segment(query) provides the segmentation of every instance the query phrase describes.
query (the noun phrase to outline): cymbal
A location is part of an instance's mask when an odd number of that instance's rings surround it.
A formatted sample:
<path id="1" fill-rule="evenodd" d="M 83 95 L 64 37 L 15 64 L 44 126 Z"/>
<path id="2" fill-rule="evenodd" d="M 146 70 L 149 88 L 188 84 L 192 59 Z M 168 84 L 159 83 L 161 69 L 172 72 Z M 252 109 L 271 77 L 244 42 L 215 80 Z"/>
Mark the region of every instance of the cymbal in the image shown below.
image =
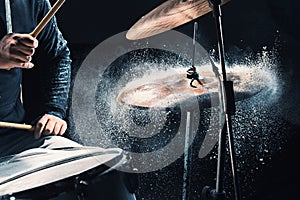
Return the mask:
<path id="1" fill-rule="evenodd" d="M 185 71 L 177 69 L 179 70 L 156 71 L 152 74 L 142 78 L 134 80 L 126 85 L 126 87 L 121 90 L 117 97 L 116 101 L 121 105 L 128 105 L 136 107 L 151 108 L 162 108 L 171 107 L 177 103 L 182 102 L 189 99 L 193 97 L 200 96 L 207 94 L 211 94 L 213 92 L 217 92 L 218 88 L 218 81 L 213 72 L 206 71 L 202 71 L 200 80 L 204 85 L 200 85 L 196 80 L 193 84 L 196 88 L 190 86 L 191 79 L 188 79 Z M 241 78 L 235 74 L 229 74 L 228 72 L 228 76 L 232 78 L 233 77 L 237 80 Z"/>
<path id="2" fill-rule="evenodd" d="M 188 0 L 184 1 L 180 0 L 168 0 L 162 4 L 154 9 L 144 16 L 133 25 L 128 31 L 125 37 L 130 40 L 135 40 L 144 38 L 152 36 L 172 29 L 188 22 L 206 14 L 213 10 L 209 5 L 209 0 Z M 221 6 L 222 5 L 230 1 L 231 0 L 222 0 Z"/>
<path id="3" fill-rule="evenodd" d="M 202 66 L 199 72 L 199 78 L 202 84 L 200 84 L 195 80 L 193 84 L 196 88 L 190 86 L 191 79 L 187 78 L 186 68 L 170 68 L 166 70 L 154 70 L 150 73 L 145 73 L 145 75 L 139 78 L 134 79 L 127 83 L 118 93 L 116 101 L 119 105 L 145 109 L 145 108 L 162 109 L 173 107 L 182 103 L 192 103 L 195 99 L 204 107 L 210 107 L 212 101 L 218 101 L 219 97 L 218 95 L 219 91 L 219 80 L 214 72 L 208 68 L 210 66 Z M 236 102 L 245 100 L 265 90 L 268 90 L 268 86 L 265 81 L 269 75 L 266 75 L 264 70 L 251 69 L 246 67 L 237 67 L 232 71 L 226 73 L 228 79 L 232 81 L 234 85 L 234 98 Z"/>

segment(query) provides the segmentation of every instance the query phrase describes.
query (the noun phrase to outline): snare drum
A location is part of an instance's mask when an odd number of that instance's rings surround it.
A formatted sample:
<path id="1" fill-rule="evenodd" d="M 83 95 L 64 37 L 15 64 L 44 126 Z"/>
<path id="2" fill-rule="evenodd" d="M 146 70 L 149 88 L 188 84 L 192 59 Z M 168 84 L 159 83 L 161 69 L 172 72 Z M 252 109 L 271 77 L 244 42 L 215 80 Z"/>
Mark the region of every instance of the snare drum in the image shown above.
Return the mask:
<path id="1" fill-rule="evenodd" d="M 32 149 L 14 156 L 5 157 L 0 160 L 0 199 L 47 199 L 64 200 L 85 199 L 134 200 L 136 196 L 128 190 L 125 179 L 126 174 L 117 170 L 122 166 L 129 163 L 129 157 L 121 150 L 117 148 L 105 149 L 93 147 L 77 147 L 72 148 L 52 150 L 42 149 Z"/>

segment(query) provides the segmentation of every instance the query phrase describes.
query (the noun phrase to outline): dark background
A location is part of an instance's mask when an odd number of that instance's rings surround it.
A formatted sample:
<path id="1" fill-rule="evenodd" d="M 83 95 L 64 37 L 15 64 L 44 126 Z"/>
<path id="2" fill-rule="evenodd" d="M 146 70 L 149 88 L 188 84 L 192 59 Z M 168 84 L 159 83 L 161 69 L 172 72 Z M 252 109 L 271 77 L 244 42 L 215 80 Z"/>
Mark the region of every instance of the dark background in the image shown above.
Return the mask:
<path id="1" fill-rule="evenodd" d="M 298 195 L 297 190 L 299 186 L 299 165 L 297 161 L 299 157 L 298 153 L 299 139 L 299 111 L 300 107 L 299 78 L 299 53 L 300 36 L 298 32 L 300 24 L 300 19 L 298 15 L 300 4 L 298 0 L 260 0 L 244 1 L 233 0 L 222 7 L 223 15 L 223 26 L 226 58 L 228 62 L 233 61 L 234 54 L 244 55 L 255 54 L 261 51 L 264 46 L 271 50 L 276 48 L 280 63 L 278 67 L 285 85 L 283 94 L 276 109 L 280 110 L 279 115 L 272 123 L 279 123 L 283 125 L 273 130 L 272 124 L 265 125 L 263 121 L 261 126 L 268 126 L 269 133 L 281 134 L 286 136 L 283 147 L 273 154 L 267 164 L 254 172 L 249 170 L 255 167 L 257 160 L 253 159 L 256 155 L 251 155 L 247 158 L 243 158 L 248 164 L 241 168 L 239 180 L 242 186 L 242 199 L 258 199 L 265 200 L 290 199 Z M 72 53 L 73 63 L 73 69 L 77 69 L 87 54 L 97 45 L 109 37 L 129 29 L 139 18 L 158 6 L 165 1 L 144 1 L 138 0 L 122 1 L 68 0 L 56 14 L 59 26 L 63 34 L 68 41 Z M 181 180 L 182 160 L 180 159 L 173 164 L 159 171 L 140 175 L 139 179 L 140 183 L 137 193 L 138 199 L 150 200 L 155 199 L 181 199 L 180 193 L 182 185 Z M 189 194 L 189 199 L 200 199 L 201 188 L 205 185 L 213 186 L 215 179 L 215 169 L 216 159 L 212 160 L 207 158 L 200 161 L 195 159 L 193 173 Z M 195 20 L 199 23 L 200 38 L 198 42 L 208 51 L 217 48 L 214 25 L 214 21 L 211 12 Z M 193 23 L 192 21 L 174 29 L 192 36 L 193 30 Z M 230 171 L 226 169 L 226 189 L 229 194 L 229 198 L 233 198 Z M 206 167 L 201 173 L 197 171 L 197 162 Z M 238 127 L 243 127 L 247 122 L 239 121 Z M 265 131 L 265 129 L 258 129 L 257 131 Z"/>

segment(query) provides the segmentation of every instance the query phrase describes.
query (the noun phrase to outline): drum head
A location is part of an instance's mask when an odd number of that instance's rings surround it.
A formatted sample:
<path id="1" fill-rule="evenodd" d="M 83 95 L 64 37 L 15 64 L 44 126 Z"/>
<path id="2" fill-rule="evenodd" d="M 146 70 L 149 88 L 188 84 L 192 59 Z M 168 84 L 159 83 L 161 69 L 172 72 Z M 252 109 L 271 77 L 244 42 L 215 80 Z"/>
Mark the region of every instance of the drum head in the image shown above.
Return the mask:
<path id="1" fill-rule="evenodd" d="M 112 148 L 106 149 L 94 147 L 76 147 L 74 148 L 68 148 L 52 150 L 39 148 L 28 150 L 16 155 L 3 158 L 0 161 L 0 196 L 3 196 L 16 193 L 34 188 L 58 181 L 77 175 L 94 168 L 104 165 L 109 167 L 114 166 L 121 161 L 126 163 L 125 156 L 120 148 Z"/>

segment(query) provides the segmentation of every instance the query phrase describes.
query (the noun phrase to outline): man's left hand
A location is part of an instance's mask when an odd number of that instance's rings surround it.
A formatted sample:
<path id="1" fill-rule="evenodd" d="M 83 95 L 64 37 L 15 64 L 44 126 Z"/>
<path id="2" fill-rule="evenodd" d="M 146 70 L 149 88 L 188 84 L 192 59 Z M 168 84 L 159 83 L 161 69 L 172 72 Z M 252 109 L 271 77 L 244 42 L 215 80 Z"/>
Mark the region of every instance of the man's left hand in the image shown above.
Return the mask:
<path id="1" fill-rule="evenodd" d="M 62 119 L 53 115 L 47 114 L 46 114 L 41 118 L 40 118 L 36 125 L 36 128 L 34 133 L 34 137 L 37 139 L 41 137 L 41 136 L 54 135 L 63 135 L 65 132 L 67 128 L 67 122 Z"/>

